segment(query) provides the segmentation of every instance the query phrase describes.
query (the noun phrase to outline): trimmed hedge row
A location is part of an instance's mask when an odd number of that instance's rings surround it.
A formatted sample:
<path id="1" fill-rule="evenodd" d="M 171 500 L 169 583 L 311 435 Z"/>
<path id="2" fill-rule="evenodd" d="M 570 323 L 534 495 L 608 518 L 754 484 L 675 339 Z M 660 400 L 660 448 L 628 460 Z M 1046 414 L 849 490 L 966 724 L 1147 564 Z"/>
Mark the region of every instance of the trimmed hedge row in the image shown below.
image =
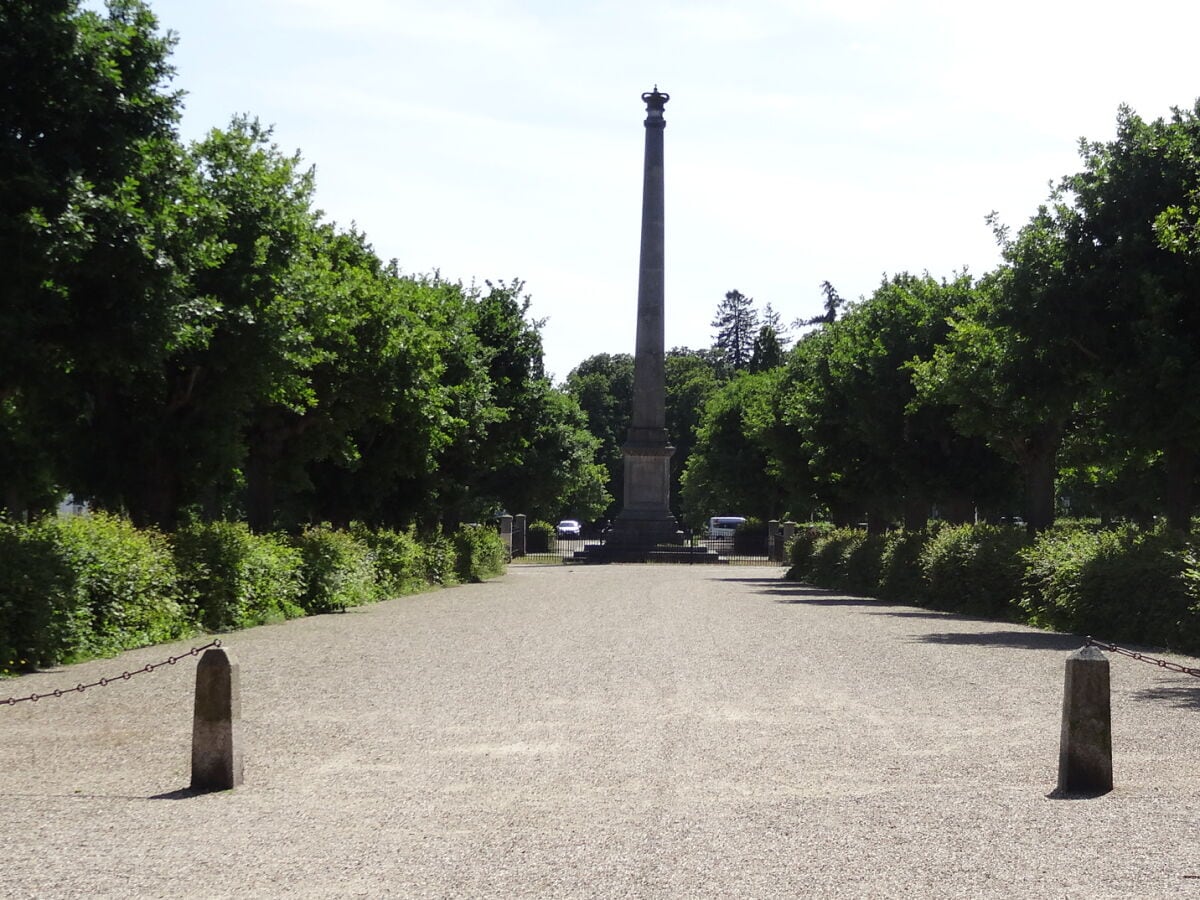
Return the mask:
<path id="1" fill-rule="evenodd" d="M 1067 523 L 1031 539 L 1020 528 L 983 525 L 935 526 L 919 531 L 898 530 L 880 536 L 853 529 L 813 528 L 799 534 L 791 545 L 788 578 L 829 588 L 952 612 L 999 618 L 1116 641 L 1167 647 L 1181 652 L 1200 653 L 1200 561 L 1196 546 L 1181 535 L 1165 531 L 1095 530 Z"/>
<path id="2" fill-rule="evenodd" d="M 356 525 L 349 533 L 324 526 L 311 528 L 296 536 L 254 534 L 243 523 L 215 522 L 191 525 L 169 536 L 147 529 L 136 529 L 124 518 L 98 513 L 79 517 L 47 517 L 27 525 L 0 520 L 0 675 L 78 661 L 180 638 L 203 631 L 221 632 L 313 614 L 332 612 L 441 585 L 485 580 L 505 571 L 505 549 L 495 529 L 466 525 L 453 535 L 417 536 L 414 532 L 374 531 Z"/>

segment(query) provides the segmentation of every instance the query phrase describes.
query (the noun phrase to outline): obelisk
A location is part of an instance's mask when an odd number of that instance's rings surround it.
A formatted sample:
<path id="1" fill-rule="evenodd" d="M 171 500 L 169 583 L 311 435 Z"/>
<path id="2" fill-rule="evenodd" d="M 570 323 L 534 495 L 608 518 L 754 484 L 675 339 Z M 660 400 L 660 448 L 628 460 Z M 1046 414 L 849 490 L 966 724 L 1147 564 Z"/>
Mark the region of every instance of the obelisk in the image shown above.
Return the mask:
<path id="1" fill-rule="evenodd" d="M 665 271 L 664 260 L 664 107 L 670 96 L 655 89 L 641 96 L 646 105 L 644 174 L 632 419 L 626 443 L 622 447 L 625 476 L 623 506 L 615 521 L 609 544 L 628 550 L 649 549 L 658 544 L 679 544 L 682 538 L 670 509 L 670 459 L 675 449 L 668 444 L 665 415 L 664 326 Z"/>

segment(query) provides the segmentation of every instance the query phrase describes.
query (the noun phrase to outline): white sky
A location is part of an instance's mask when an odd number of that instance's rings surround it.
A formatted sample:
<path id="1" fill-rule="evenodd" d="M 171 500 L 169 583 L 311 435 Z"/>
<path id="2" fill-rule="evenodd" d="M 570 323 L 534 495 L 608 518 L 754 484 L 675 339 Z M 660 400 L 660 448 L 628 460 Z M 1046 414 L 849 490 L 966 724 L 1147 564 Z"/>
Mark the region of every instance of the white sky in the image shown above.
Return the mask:
<path id="1" fill-rule="evenodd" d="M 1047 182 L 1076 169 L 1078 138 L 1110 139 L 1122 101 L 1147 118 L 1192 105 L 1200 94 L 1200 4 L 1171 0 L 1126 3 L 1018 0 L 987 4 L 963 0 L 744 0 L 737 2 L 505 0 L 150 0 L 162 26 L 178 32 L 176 86 L 188 91 L 182 133 L 190 140 L 246 111 L 275 126 L 278 144 L 317 167 L 317 202 L 331 220 L 362 227 L 383 259 L 396 257 L 406 273 L 431 272 L 466 282 L 520 277 L 533 298 L 532 314 L 548 319 L 543 332 L 548 370 L 559 382 L 583 359 L 598 352 L 633 352 L 645 111 L 639 95 L 656 84 L 672 96 L 666 108 L 666 346 L 709 346 L 716 304 L 733 287 L 777 309 L 787 321 L 819 312 L 823 279 L 849 299 L 871 292 L 885 273 L 928 271 L 939 278 L 964 267 L 980 275 L 999 261 L 984 215 L 996 209 L 1007 224 L 1020 226 L 1047 195 Z"/>

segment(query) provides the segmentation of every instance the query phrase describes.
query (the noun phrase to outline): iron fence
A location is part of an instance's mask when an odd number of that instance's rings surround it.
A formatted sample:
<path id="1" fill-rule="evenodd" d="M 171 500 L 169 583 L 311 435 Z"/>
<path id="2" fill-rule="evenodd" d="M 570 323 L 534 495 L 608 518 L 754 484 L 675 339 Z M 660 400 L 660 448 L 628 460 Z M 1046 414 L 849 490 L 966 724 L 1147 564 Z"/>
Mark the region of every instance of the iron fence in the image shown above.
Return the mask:
<path id="1" fill-rule="evenodd" d="M 783 565 L 782 559 L 771 559 L 767 535 L 739 535 L 735 537 L 711 538 L 685 530 L 683 545 L 701 551 L 708 550 L 709 554 L 697 553 L 679 555 L 679 561 L 684 564 L 712 561 L 711 556 L 716 555 L 721 563 L 747 565 Z M 605 535 L 599 532 L 585 533 L 578 536 L 559 536 L 550 538 L 547 545 L 541 545 L 527 538 L 525 554 L 512 560 L 517 564 L 568 564 L 582 561 L 582 556 L 605 544 Z"/>

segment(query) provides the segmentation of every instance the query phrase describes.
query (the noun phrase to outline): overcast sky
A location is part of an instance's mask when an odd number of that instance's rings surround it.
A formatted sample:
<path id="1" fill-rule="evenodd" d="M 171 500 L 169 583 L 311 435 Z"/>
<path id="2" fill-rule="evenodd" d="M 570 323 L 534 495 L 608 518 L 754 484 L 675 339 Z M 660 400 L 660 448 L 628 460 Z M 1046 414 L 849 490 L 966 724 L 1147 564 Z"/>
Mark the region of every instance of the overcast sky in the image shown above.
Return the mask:
<path id="1" fill-rule="evenodd" d="M 824 279 L 848 299 L 871 293 L 885 273 L 926 271 L 944 278 L 963 268 L 980 275 L 999 260 L 985 216 L 991 210 L 1018 227 L 1046 196 L 1048 182 L 1076 168 L 1078 138 L 1110 139 L 1121 102 L 1152 119 L 1200 97 L 1200 4 L 1158 0 L 1122 4 L 1020 0 L 1001 3 L 865 0 L 751 0 L 723 3 L 538 0 L 150 0 L 163 26 L 178 33 L 176 86 L 187 91 L 182 135 L 190 140 L 246 111 L 273 125 L 281 149 L 300 152 L 317 170 L 317 202 L 331 220 L 363 228 L 381 256 L 410 273 L 439 272 L 456 281 L 522 278 L 544 328 L 547 369 L 560 381 L 587 355 L 632 351 L 634 343 L 644 108 L 639 96 L 655 85 L 672 96 L 666 108 L 666 346 L 708 347 L 716 304 L 733 287 L 773 307 L 788 321 L 818 312 Z"/>

